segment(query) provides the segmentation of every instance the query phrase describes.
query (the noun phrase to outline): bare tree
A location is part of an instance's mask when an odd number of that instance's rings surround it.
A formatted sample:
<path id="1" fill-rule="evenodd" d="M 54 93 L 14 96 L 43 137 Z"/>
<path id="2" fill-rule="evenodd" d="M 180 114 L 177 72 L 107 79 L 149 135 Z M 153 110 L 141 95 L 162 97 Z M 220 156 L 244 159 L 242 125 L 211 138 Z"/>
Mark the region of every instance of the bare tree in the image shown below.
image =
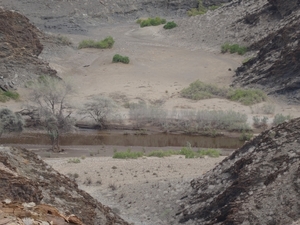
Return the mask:
<path id="1" fill-rule="evenodd" d="M 98 95 L 100 96 L 95 96 L 91 101 L 84 104 L 84 108 L 80 111 L 81 114 L 86 115 L 86 117 L 92 118 L 97 124 L 97 126 L 101 129 L 102 129 L 106 128 L 108 121 L 109 117 L 116 115 L 116 111 L 117 105 L 112 99 L 104 96 Z"/>
<path id="2" fill-rule="evenodd" d="M 20 132 L 23 130 L 24 122 L 21 116 L 17 113 L 15 113 L 10 110 L 6 108 L 2 108 L 4 109 L 0 109 L 0 137 L 3 133 L 14 132 Z"/>
<path id="3" fill-rule="evenodd" d="M 42 127 L 44 127 L 47 131 L 51 140 L 52 145 L 52 149 L 55 153 L 61 151 L 59 141 L 61 134 L 64 133 L 69 132 L 73 127 L 74 122 L 71 117 L 72 109 L 67 103 L 68 102 L 68 98 L 73 92 L 72 86 L 70 84 L 63 81 L 57 78 L 48 76 L 41 76 L 38 80 L 34 82 L 31 86 L 32 91 L 31 96 L 31 103 L 30 107 L 32 111 L 37 112 L 39 121 Z"/>

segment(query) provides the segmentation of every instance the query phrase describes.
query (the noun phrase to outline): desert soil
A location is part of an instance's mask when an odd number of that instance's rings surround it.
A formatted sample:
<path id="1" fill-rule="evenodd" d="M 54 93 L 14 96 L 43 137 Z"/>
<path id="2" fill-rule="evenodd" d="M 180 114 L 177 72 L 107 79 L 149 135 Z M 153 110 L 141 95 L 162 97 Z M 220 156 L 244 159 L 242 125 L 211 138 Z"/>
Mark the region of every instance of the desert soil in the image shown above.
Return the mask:
<path id="1" fill-rule="evenodd" d="M 199 176 L 215 166 L 219 162 L 225 157 L 209 158 L 186 159 L 181 156 L 174 156 L 165 158 L 147 157 L 136 159 L 114 159 L 111 157 L 95 157 L 79 158 L 81 163 L 70 163 L 69 160 L 75 158 L 45 159 L 45 161 L 62 174 L 72 177 L 77 174 L 76 180 L 80 188 L 86 191 L 102 203 L 110 207 L 124 219 L 129 222 L 139 225 L 151 225 L 156 224 L 158 225 L 177 224 L 173 217 L 179 208 L 184 192 L 189 189 L 189 181 L 194 178 Z"/>

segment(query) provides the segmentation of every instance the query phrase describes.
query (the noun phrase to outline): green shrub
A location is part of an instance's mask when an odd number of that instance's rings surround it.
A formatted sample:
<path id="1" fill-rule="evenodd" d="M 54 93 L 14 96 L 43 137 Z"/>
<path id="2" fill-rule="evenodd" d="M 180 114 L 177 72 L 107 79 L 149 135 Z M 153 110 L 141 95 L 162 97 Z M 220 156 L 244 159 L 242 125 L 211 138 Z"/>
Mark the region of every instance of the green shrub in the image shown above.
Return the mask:
<path id="1" fill-rule="evenodd" d="M 167 157 L 173 155 L 178 155 L 178 151 L 168 150 L 169 151 L 157 150 L 155 151 L 153 151 L 148 154 L 148 157 L 160 157 L 158 158 Z"/>
<path id="2" fill-rule="evenodd" d="M 142 19 L 136 20 L 138 21 L 136 22 L 140 24 L 140 27 L 153 26 L 157 26 L 163 24 L 167 23 L 166 22 L 166 20 L 164 19 L 159 18 L 161 17 L 156 17 L 154 18 Z"/>
<path id="3" fill-rule="evenodd" d="M 201 15 L 205 14 L 208 10 L 207 8 L 203 6 L 203 4 L 202 0 L 199 0 L 198 7 L 199 8 L 193 8 L 187 12 L 188 16 L 192 16 Z"/>
<path id="4" fill-rule="evenodd" d="M 69 158 L 68 163 L 80 163 L 81 162 L 79 158 L 72 158 L 74 159 L 70 159 Z"/>
<path id="5" fill-rule="evenodd" d="M 187 98 L 195 100 L 199 100 L 204 99 L 211 98 L 215 96 L 224 97 L 226 97 L 227 93 L 227 90 L 218 87 L 213 85 L 207 84 L 204 83 L 198 80 L 196 80 L 196 81 L 190 84 L 188 88 L 185 88 L 180 92 L 181 96 Z"/>
<path id="6" fill-rule="evenodd" d="M 180 150 L 179 154 L 182 155 L 184 155 L 186 159 L 187 158 L 194 158 L 196 157 L 196 153 L 190 148 L 188 147 L 184 147 Z"/>
<path id="7" fill-rule="evenodd" d="M 247 48 L 243 46 L 239 46 L 238 44 L 232 44 L 232 45 L 228 43 L 226 43 L 221 46 L 221 52 L 224 53 L 228 52 L 228 50 L 231 54 L 236 53 L 240 54 L 238 55 L 243 55 L 247 52 Z"/>
<path id="8" fill-rule="evenodd" d="M 118 54 L 115 54 L 113 57 L 112 63 L 113 62 L 118 63 L 116 62 L 121 62 L 125 64 L 129 64 L 130 60 L 129 61 L 129 57 L 125 56 L 122 56 Z"/>
<path id="9" fill-rule="evenodd" d="M 206 156 L 215 157 L 219 157 L 220 155 L 220 151 L 215 149 L 207 149 L 203 150 L 198 150 L 197 153 L 200 157 Z"/>
<path id="10" fill-rule="evenodd" d="M 68 46 L 72 45 L 72 42 L 68 37 L 59 35 L 58 34 L 57 39 L 62 45 L 64 45 Z"/>
<path id="11" fill-rule="evenodd" d="M 163 28 L 166 29 L 171 29 L 177 27 L 177 25 L 174 21 L 170 21 L 172 22 L 167 22 L 169 23 L 165 24 Z"/>
<path id="12" fill-rule="evenodd" d="M 9 99 L 18 100 L 20 96 L 17 92 L 13 91 L 6 91 L 6 92 L 1 90 L 0 93 L 0 102 L 5 102 L 11 100 Z"/>
<path id="13" fill-rule="evenodd" d="M 230 100 L 239 102 L 245 105 L 250 105 L 262 102 L 266 100 L 267 98 L 266 94 L 260 90 L 254 89 L 238 89 L 234 90 L 231 90 L 228 95 L 228 99 Z"/>
<path id="14" fill-rule="evenodd" d="M 232 101 L 236 101 L 241 103 L 245 105 L 250 105 L 254 104 L 259 103 L 266 100 L 267 98 L 266 94 L 263 91 L 255 89 L 230 89 L 220 88 L 216 86 L 210 84 L 206 84 L 198 80 L 189 85 L 189 87 L 183 89 L 180 93 L 182 97 L 194 100 L 199 100 L 211 98 L 215 97 L 226 98 Z"/>
<path id="15" fill-rule="evenodd" d="M 88 40 L 84 40 L 80 42 L 78 47 L 79 49 L 84 48 L 98 48 L 103 49 L 112 48 L 114 44 L 115 41 L 114 40 L 110 35 L 109 37 L 107 37 L 101 41 Z"/>
<path id="16" fill-rule="evenodd" d="M 251 139 L 253 136 L 253 134 L 245 131 L 243 131 L 239 138 L 241 142 L 242 141 L 247 141 L 251 140 Z"/>
<path id="17" fill-rule="evenodd" d="M 122 159 L 136 159 L 143 156 L 143 153 L 141 152 L 131 152 L 131 151 L 129 148 L 127 151 L 123 152 L 115 152 L 113 156 L 113 158 Z"/>
<path id="18" fill-rule="evenodd" d="M 289 115 L 285 116 L 281 114 L 276 114 L 273 121 L 273 125 L 275 125 L 275 126 L 287 121 L 291 120 L 291 116 Z"/>

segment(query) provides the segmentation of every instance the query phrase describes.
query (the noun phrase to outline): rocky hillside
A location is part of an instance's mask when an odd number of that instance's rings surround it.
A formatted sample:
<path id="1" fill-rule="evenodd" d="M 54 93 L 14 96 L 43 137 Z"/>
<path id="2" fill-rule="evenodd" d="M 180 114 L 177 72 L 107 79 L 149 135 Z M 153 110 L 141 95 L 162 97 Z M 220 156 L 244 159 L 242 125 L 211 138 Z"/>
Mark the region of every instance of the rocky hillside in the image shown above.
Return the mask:
<path id="1" fill-rule="evenodd" d="M 283 95 L 294 101 L 300 101 L 300 45 L 299 41 L 300 37 L 300 9 L 299 1 L 273 1 L 269 1 L 273 7 L 274 11 L 278 16 L 278 29 L 271 31 L 266 37 L 261 40 L 251 44 L 250 47 L 253 50 L 258 51 L 258 54 L 245 63 L 237 71 L 234 82 L 234 86 L 258 87 L 265 90 L 270 94 L 275 95 Z"/>
<path id="2" fill-rule="evenodd" d="M 0 224 L 12 224 L 13 221 L 21 221 L 21 218 L 28 217 L 40 223 L 33 224 L 48 224 L 52 221 L 59 225 L 66 224 L 107 225 L 117 224 L 122 225 L 129 224 L 112 212 L 110 208 L 105 206 L 98 202 L 85 192 L 79 189 L 75 182 L 55 171 L 35 154 L 25 149 L 9 147 L 0 147 L 0 197 Z M 41 221 L 47 221 L 47 223 L 41 223 Z"/>
<path id="3" fill-rule="evenodd" d="M 300 218 L 300 208 L 297 206 L 300 198 L 300 162 L 299 158 L 300 152 L 300 145 L 299 141 L 300 131 L 300 119 L 296 119 L 290 122 L 282 124 L 263 133 L 248 143 L 221 162 L 219 165 L 202 177 L 191 181 L 191 188 L 185 197 L 186 201 L 178 213 L 182 223 L 191 224 L 213 225 L 220 224 L 234 224 L 238 225 L 243 224 L 291 224 Z"/>
<path id="4" fill-rule="evenodd" d="M 178 16 L 186 15 L 186 11 L 191 8 L 195 8 L 198 4 L 198 0 L 167 0 L 157 0 L 153 1 L 149 0 L 112 0 L 93 0 L 85 1 L 77 0 L 73 1 L 65 0 L 55 0 L 50 2 L 37 0 L 31 1 L 20 1 L 2 0 L 1 5 L 10 10 L 12 9 L 18 11 L 29 18 L 35 25 L 41 29 L 60 32 L 64 31 L 72 33 L 86 32 L 86 26 L 92 26 L 99 22 L 106 23 L 130 20 L 131 21 L 139 17 L 156 16 Z"/>
<path id="5" fill-rule="evenodd" d="M 17 83 L 22 83 L 31 78 L 35 74 L 46 74 L 55 75 L 56 71 L 52 70 L 46 62 L 44 62 L 38 58 L 39 54 L 43 51 L 43 47 L 38 37 L 42 35 L 38 29 L 30 23 L 26 17 L 18 13 L 1 9 L 0 10 L 0 72 L 1 70 L 0 79 L 0 89 L 6 90 L 14 87 Z"/>
<path id="6" fill-rule="evenodd" d="M 225 43 L 238 44 L 246 47 L 253 52 L 247 56 L 248 60 L 244 65 L 237 70 L 233 85 L 258 88 L 264 89 L 268 94 L 277 95 L 285 95 L 291 100 L 300 101 L 299 88 L 299 67 L 300 63 L 299 48 L 299 42 L 300 4 L 298 0 L 281 1 L 265 0 L 235 0 L 214 11 L 209 11 L 205 15 L 186 18 L 178 22 L 180 29 L 174 29 L 168 33 L 181 42 L 176 41 L 178 45 L 183 45 L 194 48 L 199 48 L 216 51 L 220 51 L 221 45 Z"/>

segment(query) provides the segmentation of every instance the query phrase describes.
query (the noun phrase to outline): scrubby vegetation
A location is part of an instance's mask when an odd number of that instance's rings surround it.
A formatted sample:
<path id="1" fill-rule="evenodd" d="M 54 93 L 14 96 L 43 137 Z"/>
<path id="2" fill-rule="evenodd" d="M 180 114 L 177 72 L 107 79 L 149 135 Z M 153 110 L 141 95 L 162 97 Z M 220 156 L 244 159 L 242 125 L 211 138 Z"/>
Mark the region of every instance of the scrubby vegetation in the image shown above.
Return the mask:
<path id="1" fill-rule="evenodd" d="M 268 126 L 268 117 L 265 116 L 261 118 L 262 117 L 254 116 L 253 119 L 253 125 L 254 127 L 259 129 L 261 128 L 266 129 Z"/>
<path id="2" fill-rule="evenodd" d="M 81 162 L 79 158 L 71 158 L 73 159 L 69 159 L 68 162 L 69 163 L 80 163 Z"/>
<path id="3" fill-rule="evenodd" d="M 57 38 L 58 42 L 62 44 L 62 45 L 71 46 L 73 44 L 71 40 L 71 39 L 68 38 L 68 37 L 60 35 L 58 35 Z"/>
<path id="4" fill-rule="evenodd" d="M 135 159 L 143 156 L 143 153 L 141 152 L 131 152 L 131 151 L 129 148 L 127 151 L 123 152 L 115 152 L 113 156 L 113 158 L 124 159 L 129 159 L 127 158 Z"/>
<path id="5" fill-rule="evenodd" d="M 188 88 L 185 88 L 180 92 L 181 96 L 186 98 L 194 100 L 198 100 L 210 98 L 215 97 L 220 97 L 224 98 L 227 96 L 228 90 L 221 88 L 218 87 L 210 84 L 206 84 L 198 80 L 196 80 L 196 81 L 190 84 Z"/>
<path id="6" fill-rule="evenodd" d="M 114 44 L 115 41 L 114 40 L 111 36 L 109 36 L 104 39 L 105 40 L 100 41 L 88 40 L 84 40 L 80 42 L 78 47 L 79 49 L 86 48 L 98 48 L 103 49 L 112 48 Z"/>
<path id="7" fill-rule="evenodd" d="M 231 54 L 236 53 L 238 53 L 240 55 L 244 55 L 247 51 L 247 47 L 241 46 L 240 46 L 237 44 L 232 44 L 226 43 L 221 46 L 221 52 L 223 53 L 230 52 Z"/>
<path id="8" fill-rule="evenodd" d="M 20 96 L 17 92 L 13 91 L 4 91 L 0 90 L 0 102 L 5 102 L 11 100 L 9 99 L 18 100 Z"/>
<path id="9" fill-rule="evenodd" d="M 290 115 L 285 116 L 282 114 L 276 114 L 273 121 L 273 125 L 275 125 L 275 126 L 280 124 L 284 122 L 286 122 L 292 119 Z"/>
<path id="10" fill-rule="evenodd" d="M 182 155 L 186 157 L 184 158 L 195 158 L 207 156 L 212 157 L 219 157 L 221 152 L 215 149 L 203 149 L 196 151 L 195 151 L 189 146 L 188 146 L 186 147 L 181 148 L 181 150 L 167 150 L 165 151 L 161 150 L 157 150 L 153 151 L 146 155 L 141 152 L 132 152 L 128 150 L 124 152 L 118 152 L 114 153 L 113 158 L 123 159 L 127 159 L 131 158 L 132 159 L 136 159 L 143 156 L 154 157 L 159 157 L 159 158 L 172 156 L 173 155 Z"/>
<path id="11" fill-rule="evenodd" d="M 167 23 L 166 22 L 166 20 L 159 17 L 155 17 L 155 18 L 142 19 L 138 19 L 137 22 L 139 25 L 140 23 L 140 27 L 153 26 L 157 26 L 163 24 Z"/>
<path id="12" fill-rule="evenodd" d="M 115 54 L 113 57 L 113 58 L 112 62 L 117 63 L 117 62 L 121 62 L 125 64 L 129 64 L 130 61 L 128 56 L 122 56 L 118 54 Z"/>
<path id="13" fill-rule="evenodd" d="M 220 7 L 222 6 L 220 5 L 216 5 L 210 6 L 207 8 L 204 6 L 202 0 L 199 0 L 198 3 L 198 8 L 194 8 L 190 9 L 187 13 L 189 17 L 190 16 L 202 15 L 206 13 L 207 13 L 208 10 L 215 10 Z"/>
<path id="14" fill-rule="evenodd" d="M 151 125 L 160 127 L 165 132 L 180 130 L 186 133 L 204 133 L 211 136 L 211 135 L 215 136 L 219 130 L 236 131 L 251 130 L 247 123 L 247 116 L 244 114 L 232 111 L 198 110 L 174 110 L 170 112 L 166 110 L 161 107 L 148 105 L 142 102 L 140 103 L 131 104 L 129 113 L 130 119 L 137 128 L 140 128 L 146 125 Z"/>
<path id="15" fill-rule="evenodd" d="M 177 27 L 177 24 L 173 21 L 169 22 L 168 22 L 162 27 L 165 29 L 171 29 Z"/>
<path id="16" fill-rule="evenodd" d="M 250 89 L 230 89 L 220 88 L 216 86 L 210 84 L 206 84 L 198 80 L 189 85 L 189 87 L 185 88 L 180 92 L 181 96 L 187 98 L 191 99 L 196 100 L 206 99 L 216 97 L 222 98 L 226 98 L 230 100 L 239 102 L 245 105 L 250 105 L 265 101 L 267 99 L 266 94 L 261 91 L 262 90 Z"/>
<path id="17" fill-rule="evenodd" d="M 1 110 L 0 108 L 0 138 L 3 133 L 16 132 L 20 132 L 23 130 L 24 122 L 21 116 L 17 113 L 15 113 L 10 110 L 6 108 L 2 108 Z"/>
<path id="18" fill-rule="evenodd" d="M 230 100 L 239 102 L 243 104 L 244 105 L 251 105 L 265 101 L 267 98 L 266 94 L 263 91 L 255 89 L 235 89 L 237 90 L 233 90 L 229 91 L 228 95 L 228 99 Z"/>

